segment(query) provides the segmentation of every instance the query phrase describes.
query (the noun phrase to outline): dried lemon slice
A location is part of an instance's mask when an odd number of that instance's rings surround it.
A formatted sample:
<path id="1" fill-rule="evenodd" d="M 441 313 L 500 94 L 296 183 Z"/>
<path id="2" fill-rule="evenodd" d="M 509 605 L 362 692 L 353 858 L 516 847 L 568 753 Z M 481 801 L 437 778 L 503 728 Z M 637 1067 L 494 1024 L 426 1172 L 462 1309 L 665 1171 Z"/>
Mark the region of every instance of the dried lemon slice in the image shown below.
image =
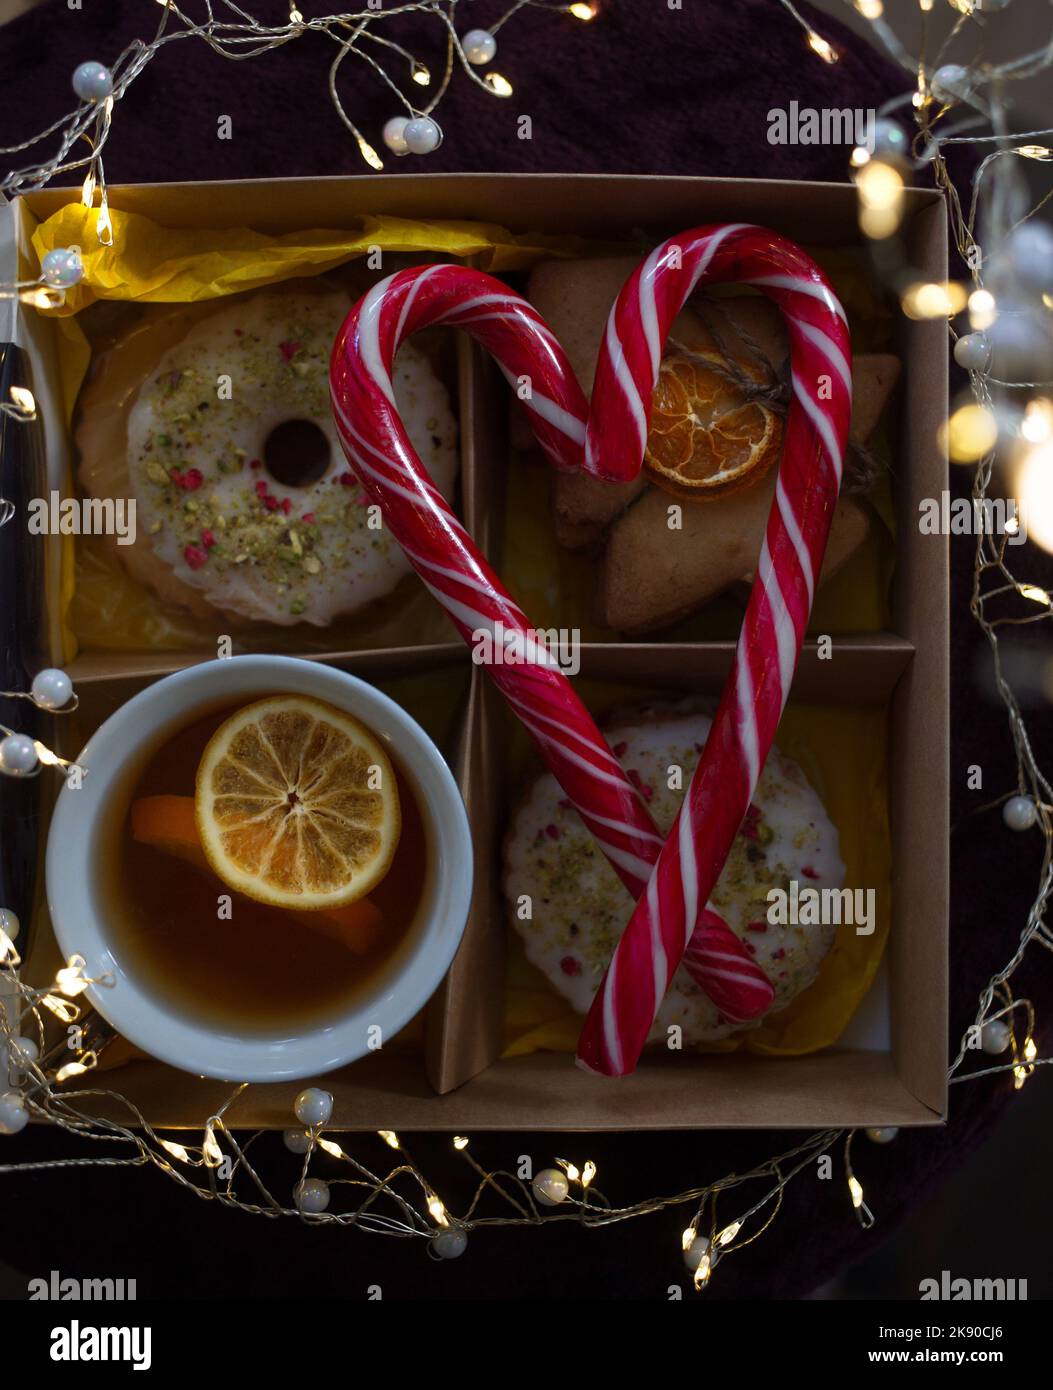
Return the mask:
<path id="1" fill-rule="evenodd" d="M 702 502 L 720 497 L 760 480 L 779 456 L 783 422 L 767 405 L 746 400 L 741 391 L 718 366 L 721 359 L 714 352 L 710 366 L 707 353 L 692 352 L 688 355 L 673 354 L 662 361 L 653 399 L 651 422 L 644 460 L 645 470 L 650 480 L 679 498 Z M 736 363 L 747 378 L 756 376 L 747 362 Z"/>
<path id="2" fill-rule="evenodd" d="M 371 891 L 388 871 L 402 828 L 395 772 L 380 742 L 356 720 L 328 704 L 307 697 L 288 695 L 268 698 L 241 708 L 221 725 L 204 750 L 196 777 L 195 816 L 200 841 L 211 867 L 226 885 L 260 902 L 302 910 L 332 908 L 355 901 Z"/>

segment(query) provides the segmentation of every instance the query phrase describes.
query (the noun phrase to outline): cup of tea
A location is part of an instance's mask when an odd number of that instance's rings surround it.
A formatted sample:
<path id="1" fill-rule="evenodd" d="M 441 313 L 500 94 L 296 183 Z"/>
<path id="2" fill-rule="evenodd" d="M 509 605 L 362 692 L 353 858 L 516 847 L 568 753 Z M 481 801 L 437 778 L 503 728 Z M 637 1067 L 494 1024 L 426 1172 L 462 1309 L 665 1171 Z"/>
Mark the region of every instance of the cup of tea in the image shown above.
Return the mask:
<path id="1" fill-rule="evenodd" d="M 129 700 L 98 729 L 77 759 L 86 775 L 59 793 L 49 833 L 46 864 L 47 899 L 62 955 L 84 957 L 85 998 L 128 1041 L 151 1056 L 200 1076 L 254 1082 L 300 1079 L 335 1069 L 382 1047 L 426 1004 L 452 962 L 468 916 L 473 874 L 471 835 L 462 799 L 451 771 L 430 737 L 397 703 L 364 681 L 328 666 L 290 657 L 250 655 L 202 663 L 159 680 Z"/>

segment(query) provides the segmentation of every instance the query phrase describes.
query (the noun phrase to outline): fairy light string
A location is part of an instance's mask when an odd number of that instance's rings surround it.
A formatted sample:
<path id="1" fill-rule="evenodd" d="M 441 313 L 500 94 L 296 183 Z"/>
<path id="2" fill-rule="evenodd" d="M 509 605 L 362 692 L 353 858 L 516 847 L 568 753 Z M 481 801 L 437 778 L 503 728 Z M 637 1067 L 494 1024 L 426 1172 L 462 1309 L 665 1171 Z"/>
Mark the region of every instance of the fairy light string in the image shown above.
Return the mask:
<path id="1" fill-rule="evenodd" d="M 451 1136 L 451 1148 L 473 1180 L 473 1192 L 458 1215 L 389 1129 L 356 1138 L 356 1147 L 394 1151 L 398 1161 L 387 1172 L 327 1135 L 327 1093 L 311 1088 L 296 1099 L 299 1128 L 286 1131 L 286 1146 L 302 1156 L 296 1180 L 266 1181 L 251 1156 L 264 1130 L 239 1141 L 227 1120 L 246 1088 L 240 1085 L 205 1123 L 199 1144 L 163 1136 L 119 1091 L 74 1085 L 95 1066 L 106 1041 L 92 1036 L 77 998 L 88 982 L 78 961 L 67 962 L 51 985 L 34 989 L 21 979 L 17 919 L 9 908 L 0 910 L 0 1084 L 5 1064 L 17 1081 L 0 1099 L 0 1131 L 15 1133 L 31 1117 L 118 1152 L 0 1165 L 0 1173 L 150 1165 L 194 1196 L 245 1212 L 425 1241 L 435 1258 L 455 1258 L 474 1228 L 573 1221 L 588 1229 L 682 1208 L 693 1213 L 680 1238 L 693 1287 L 705 1289 L 722 1261 L 763 1236 L 776 1220 L 789 1184 L 841 1147 L 845 1202 L 865 1229 L 875 1222 L 853 1147 L 858 1130 L 823 1130 L 748 1170 L 679 1192 L 618 1206 L 598 1188 L 592 1160 L 556 1159 L 543 1204 L 535 1180 L 480 1164 L 466 1135 Z M 908 76 L 908 85 L 877 112 L 882 141 L 853 153 L 851 171 L 859 190 L 861 223 L 878 273 L 912 317 L 945 319 L 953 342 L 983 333 L 997 321 L 999 294 L 988 287 L 984 269 L 1052 195 L 1053 188 L 1030 202 L 1020 171 L 1053 163 L 1053 128 L 1010 131 L 1006 86 L 1053 66 L 1053 41 L 1008 63 L 990 64 L 979 50 L 966 65 L 945 62 L 961 34 L 977 42 L 995 16 L 968 0 L 918 0 L 919 46 L 916 56 L 890 27 L 881 0 L 844 0 L 867 21 L 875 41 Z M 207 2 L 204 22 L 192 22 L 172 0 L 161 0 L 154 39 L 133 41 L 108 70 L 112 89 L 78 107 L 29 140 L 0 152 L 16 155 L 52 138 L 56 147 L 46 160 L 7 172 L 0 187 L 9 196 L 42 187 L 60 174 L 84 170 L 83 203 L 98 208 L 96 234 L 105 245 L 109 224 L 103 156 L 117 105 L 148 62 L 173 41 L 195 37 L 224 58 L 240 62 L 314 31 L 337 45 L 327 81 L 334 108 L 370 168 L 384 162 L 343 109 L 336 81 L 349 58 L 373 74 L 398 108 L 383 141 L 392 154 L 406 153 L 406 123 L 433 120 L 433 114 L 458 72 L 491 96 L 507 96 L 513 84 L 489 65 L 497 49 L 457 24 L 471 0 L 408 4 L 317 18 L 291 3 L 287 23 L 266 26 L 237 4 Z M 1033 1006 L 1012 993 L 1010 980 L 1033 945 L 1053 949 L 1046 913 L 1053 884 L 1053 789 L 1036 761 L 1024 715 L 1004 669 L 1000 632 L 1053 617 L 1049 591 L 1009 568 L 1008 537 L 981 530 L 976 539 L 971 611 L 987 641 L 1016 756 L 1016 785 L 997 799 L 1012 830 L 1038 830 L 1044 840 L 1037 886 L 1013 953 L 983 987 L 947 1073 L 951 1086 L 997 1076 L 1017 1090 L 1053 1058 L 1039 1056 Z M 973 469 L 972 500 L 983 507 L 998 476 L 1007 432 L 1014 448 L 1042 449 L 1053 442 L 1053 404 L 1042 394 L 1007 418 L 1008 392 L 1044 392 L 1053 385 L 1040 370 L 1002 379 L 978 355 L 968 369 L 975 424 L 997 426 L 989 445 L 960 460 Z M 963 279 L 931 286 L 912 268 L 900 235 L 906 176 L 928 168 L 948 207 Z M 418 58 L 377 31 L 382 20 L 412 12 L 439 24 L 445 36 L 445 67 L 437 79 Z M 35 305 L 59 303 L 77 274 L 78 248 L 69 248 L 41 279 L 0 288 Z M 981 156 L 965 208 L 947 172 L 947 150 L 972 144 Z M 492 38 L 527 4 L 588 22 L 600 6 L 517 0 L 487 31 Z M 840 55 L 789 0 L 777 1 L 799 26 L 816 61 L 834 64 Z M 83 1047 L 48 1046 L 51 1019 L 84 1027 Z M 957 15 L 945 39 L 931 46 L 931 16 L 946 2 Z M 0 405 L 14 419 L 32 419 L 36 405 L 28 391 Z M 737 1216 L 717 1216 L 717 1202 L 734 1193 L 744 1199 Z M 891 131 L 892 114 L 904 110 L 914 122 L 913 134 Z M 351 1202 L 345 1211 L 328 1210 L 333 1190 Z M 876 1145 L 888 1142 L 895 1130 L 866 1131 Z M 337 1164 L 339 1176 L 318 1177 L 322 1163 Z M 1035 301 L 1053 310 L 1053 285 Z M 970 319 L 968 335 L 954 329 L 962 312 Z M 761 1190 L 746 1206 L 745 1189 Z"/>
<path id="2" fill-rule="evenodd" d="M 97 69 L 94 86 L 77 86 L 80 104 L 38 134 L 14 145 L 0 146 L 0 155 L 19 155 L 53 139 L 56 148 L 45 158 L 10 170 L 0 178 L 0 191 L 11 197 L 41 188 L 63 174 L 85 170 L 82 197 L 86 206 L 99 206 L 98 233 L 102 244 L 111 244 L 102 153 L 110 137 L 115 108 L 148 65 L 171 44 L 189 39 L 205 43 L 214 54 L 229 61 L 242 61 L 273 51 L 308 34 L 321 35 L 338 45 L 327 82 L 336 114 L 351 133 L 367 166 L 381 170 L 385 162 L 346 114 L 335 83 L 343 61 L 350 56 L 374 75 L 408 120 L 421 122 L 420 147 L 397 140 L 388 144 L 391 154 L 428 153 L 441 143 L 441 130 L 433 115 L 457 69 L 487 96 L 510 96 L 513 84 L 493 69 L 481 77 L 476 68 L 488 65 L 487 50 L 497 51 L 496 34 L 523 8 L 547 11 L 555 18 L 588 21 L 598 16 L 600 5 L 555 3 L 550 0 L 518 0 L 485 30 L 467 28 L 460 17 L 479 7 L 470 0 L 418 0 L 316 16 L 292 2 L 285 22 L 268 24 L 231 0 L 205 0 L 205 18 L 197 22 L 186 14 L 175 0 L 157 0 L 157 17 L 152 39 L 133 39 L 107 69 L 97 62 L 83 65 Z M 419 106 L 413 97 L 432 88 L 433 77 L 425 63 L 408 49 L 380 32 L 390 21 L 415 14 L 444 39 L 444 72 L 429 99 Z M 398 59 L 399 71 L 393 75 L 368 47 Z M 491 44 L 471 46 L 465 39 L 481 34 L 490 36 Z"/>

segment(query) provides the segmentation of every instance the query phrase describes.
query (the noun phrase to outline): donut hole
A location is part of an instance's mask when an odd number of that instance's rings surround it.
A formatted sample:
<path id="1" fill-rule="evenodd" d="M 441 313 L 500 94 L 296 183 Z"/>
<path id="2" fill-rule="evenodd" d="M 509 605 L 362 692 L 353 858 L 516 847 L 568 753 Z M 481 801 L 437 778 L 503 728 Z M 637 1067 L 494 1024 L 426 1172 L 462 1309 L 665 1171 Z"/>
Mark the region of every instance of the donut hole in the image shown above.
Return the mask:
<path id="1" fill-rule="evenodd" d="M 263 461 L 268 471 L 277 482 L 288 487 L 307 487 L 320 479 L 328 470 L 330 462 L 330 443 L 324 431 L 314 422 L 306 419 L 293 419 L 282 422 L 270 431 L 263 445 Z"/>

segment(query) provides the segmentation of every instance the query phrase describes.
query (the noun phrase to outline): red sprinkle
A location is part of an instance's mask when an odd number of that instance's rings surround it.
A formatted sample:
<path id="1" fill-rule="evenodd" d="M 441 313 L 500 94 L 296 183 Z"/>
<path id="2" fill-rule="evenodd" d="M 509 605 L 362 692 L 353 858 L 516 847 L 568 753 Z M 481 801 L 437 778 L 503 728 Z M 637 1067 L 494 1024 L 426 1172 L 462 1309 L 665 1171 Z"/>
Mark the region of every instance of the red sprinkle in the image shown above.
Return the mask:
<path id="1" fill-rule="evenodd" d="M 266 481 L 262 480 L 258 480 L 255 484 L 255 491 L 257 495 L 262 498 L 266 497 L 268 489 Z"/>
<path id="2" fill-rule="evenodd" d="M 767 922 L 758 920 L 747 924 L 746 930 L 750 932 L 763 933 L 767 932 Z"/>
<path id="3" fill-rule="evenodd" d="M 568 955 L 561 959 L 560 965 L 562 972 L 569 976 L 575 976 L 581 974 L 581 966 L 578 960 L 572 956 Z"/>
<path id="4" fill-rule="evenodd" d="M 215 544 L 215 538 L 211 529 L 204 529 L 201 534 L 201 541 L 203 546 L 207 549 L 211 549 Z"/>
<path id="5" fill-rule="evenodd" d="M 785 958 L 786 953 L 785 948 L 780 948 L 772 953 L 772 959 L 777 960 L 781 960 Z"/>
<path id="6" fill-rule="evenodd" d="M 184 548 L 183 553 L 184 559 L 191 569 L 198 570 L 207 562 L 208 556 L 207 550 L 202 549 L 194 546 L 189 545 Z"/>
<path id="7" fill-rule="evenodd" d="M 303 513 L 302 519 L 305 524 L 311 525 L 315 524 L 315 515 L 313 512 Z"/>
<path id="8" fill-rule="evenodd" d="M 288 515 L 291 511 L 291 499 L 287 497 L 281 500 L 281 508 L 284 514 Z"/>
<path id="9" fill-rule="evenodd" d="M 193 491 L 200 487 L 204 480 L 202 473 L 196 468 L 192 468 L 183 474 L 178 468 L 174 467 L 169 470 L 169 475 L 173 483 L 178 487 L 185 490 Z"/>
<path id="10" fill-rule="evenodd" d="M 816 870 L 812 866 L 804 866 L 801 871 L 804 876 L 809 879 L 814 880 L 818 879 L 820 876 Z"/>
<path id="11" fill-rule="evenodd" d="M 278 498 L 272 495 L 268 495 L 263 499 L 268 511 L 273 511 L 277 510 L 279 503 Z"/>
<path id="12" fill-rule="evenodd" d="M 354 474 L 349 471 L 342 473 L 339 477 L 339 482 L 346 487 L 351 487 L 355 485 L 357 481 Z"/>
<path id="13" fill-rule="evenodd" d="M 250 461 L 250 468 L 254 470 L 258 469 L 263 465 L 260 459 L 257 458 Z"/>
<path id="14" fill-rule="evenodd" d="M 284 361 L 289 362 L 302 347 L 302 343 L 298 341 L 287 341 L 279 344 L 279 349 Z"/>
<path id="15" fill-rule="evenodd" d="M 558 840 L 560 837 L 560 832 L 557 826 L 551 823 L 545 827 L 545 832 L 551 840 Z"/>

